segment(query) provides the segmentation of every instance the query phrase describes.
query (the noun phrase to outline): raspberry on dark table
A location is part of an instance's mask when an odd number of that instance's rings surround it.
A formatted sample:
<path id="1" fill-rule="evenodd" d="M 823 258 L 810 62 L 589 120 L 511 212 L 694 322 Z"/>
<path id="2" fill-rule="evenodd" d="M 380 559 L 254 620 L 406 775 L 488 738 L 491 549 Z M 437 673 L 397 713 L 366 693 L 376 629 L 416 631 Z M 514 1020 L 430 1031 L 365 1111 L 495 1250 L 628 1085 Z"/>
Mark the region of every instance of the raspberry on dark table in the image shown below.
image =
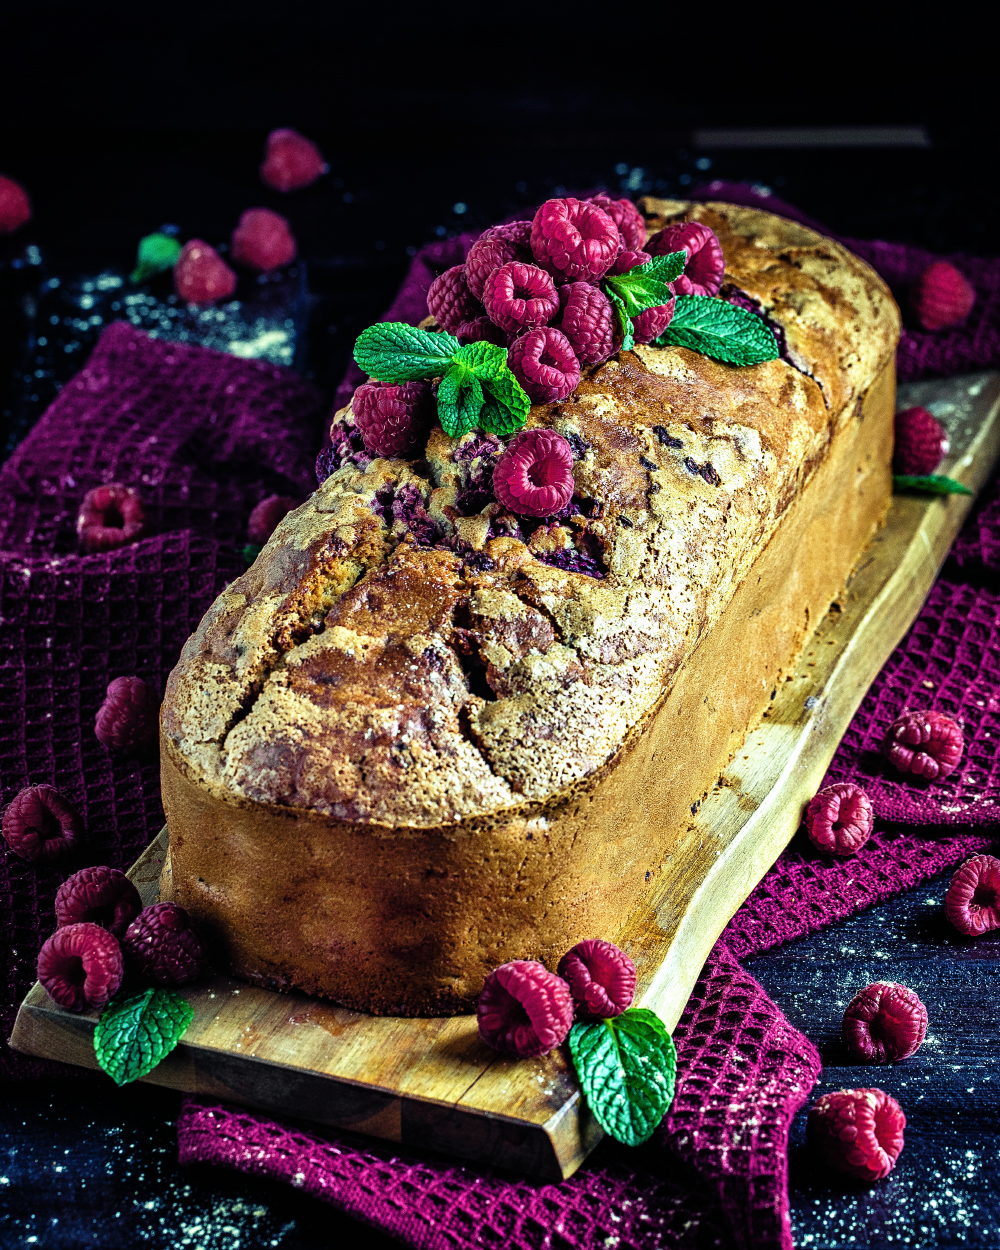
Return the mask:
<path id="1" fill-rule="evenodd" d="M 597 939 L 588 939 L 579 943 L 563 956 L 556 971 L 568 984 L 582 1016 L 592 1019 L 610 1018 L 619 1015 L 629 1007 L 634 999 L 636 986 L 636 970 L 634 964 L 622 950 L 610 942 Z"/>
<path id="2" fill-rule="evenodd" d="M 477 1016 L 480 1039 L 498 1051 L 526 1058 L 545 1054 L 564 1041 L 573 1022 L 574 1001 L 568 985 L 562 978 L 550 972 L 540 962 L 517 960 L 499 967 L 487 976 L 477 1004 Z"/>
<path id="3" fill-rule="evenodd" d="M 686 222 L 668 226 L 650 238 L 644 249 L 653 256 L 665 255 L 684 250 L 688 252 L 688 258 L 682 275 L 671 283 L 676 295 L 714 296 L 719 293 L 724 278 L 725 262 L 720 242 L 712 230 L 698 222 Z"/>
<path id="4" fill-rule="evenodd" d="M 44 943 L 38 956 L 37 971 L 38 979 L 52 999 L 61 1007 L 76 1012 L 105 1005 L 118 989 L 123 978 L 123 960 L 118 941 L 109 931 L 97 924 L 84 922 L 60 928 Z"/>
<path id="5" fill-rule="evenodd" d="M 260 177 L 266 184 L 281 192 L 289 192 L 307 187 L 328 171 L 329 167 L 315 143 L 292 129 L 285 128 L 272 131 L 267 137 L 265 158 L 260 168 Z"/>
<path id="6" fill-rule="evenodd" d="M 466 281 L 465 265 L 456 265 L 442 273 L 432 282 L 428 292 L 427 301 L 428 310 L 440 326 L 453 334 L 462 323 L 472 320 L 483 313 L 483 308 L 479 300 L 471 291 Z"/>
<path id="7" fill-rule="evenodd" d="M 906 1122 L 902 1109 L 893 1097 L 878 1089 L 852 1089 L 829 1093 L 819 1098 L 810 1111 L 807 1122 L 807 1141 L 827 1165 L 854 1178 L 871 1183 L 883 1179 L 891 1172 L 903 1147 L 903 1132 Z"/>
<path id="8" fill-rule="evenodd" d="M 231 254 L 236 263 L 261 272 L 268 272 L 289 264 L 296 258 L 297 245 L 286 218 L 268 208 L 249 208 L 243 212 L 231 240 Z"/>
<path id="9" fill-rule="evenodd" d="M 595 204 L 567 198 L 547 200 L 536 212 L 532 225 L 531 246 L 536 263 L 557 276 L 560 281 L 597 280 L 603 277 L 622 248 L 622 238 L 613 219 Z"/>
<path id="10" fill-rule="evenodd" d="M 836 783 L 818 792 L 808 805 L 805 818 L 809 838 L 817 848 L 838 857 L 846 857 L 854 854 L 867 842 L 872 833 L 874 816 L 870 800 L 862 788 L 852 783 Z"/>
<path id="11" fill-rule="evenodd" d="M 945 912 L 950 922 L 962 933 L 969 936 L 977 936 L 1000 927 L 1000 859 L 990 855 L 976 855 L 965 862 L 954 874 L 945 899 Z"/>
<path id="12" fill-rule="evenodd" d="M 77 517 L 76 529 L 83 550 L 92 553 L 114 550 L 142 538 L 145 528 L 145 516 L 143 506 L 136 492 L 123 484 L 111 483 L 94 488 L 85 495 Z"/>
<path id="13" fill-rule="evenodd" d="M 932 710 L 905 712 L 890 726 L 883 743 L 883 750 L 892 764 L 901 772 L 923 777 L 930 781 L 943 781 L 956 769 L 964 748 L 964 739 L 961 728 L 950 716 Z"/>
<path id="14" fill-rule="evenodd" d="M 290 497 L 271 495 L 260 501 L 251 512 L 248 522 L 248 538 L 251 543 L 262 545 L 266 542 L 282 519 L 290 512 L 299 506 L 300 501 Z"/>
<path id="15" fill-rule="evenodd" d="M 483 301 L 486 313 L 495 324 L 510 334 L 544 327 L 559 310 L 559 300 L 552 277 L 538 266 L 519 262 L 508 262 L 490 274 L 483 286 Z"/>
<path id="16" fill-rule="evenodd" d="M 126 930 L 142 909 L 141 898 L 136 888 L 124 873 L 108 866 L 85 867 L 62 883 L 55 897 L 55 911 L 57 924 L 60 928 L 83 922 L 98 924 L 107 929 L 117 938 L 122 938 Z"/>
<path id="17" fill-rule="evenodd" d="M 925 1038 L 928 1022 L 927 1009 L 914 991 L 898 983 L 875 982 L 856 993 L 846 1009 L 842 1023 L 842 1038 L 851 1054 L 868 1062 L 882 1063 L 906 1059 L 915 1053 Z"/>
<path id="18" fill-rule="evenodd" d="M 74 805 L 55 788 L 49 785 L 39 785 L 21 790 L 4 812 L 2 827 L 4 836 L 12 851 L 27 860 L 56 860 L 70 853 L 82 843 L 84 835 L 82 819 Z"/>
<path id="19" fill-rule="evenodd" d="M 122 944 L 126 960 L 139 975 L 157 985 L 182 985 L 197 979 L 205 964 L 205 951 L 185 909 L 172 902 L 162 902 L 146 907 L 127 929 Z"/>
<path id="20" fill-rule="evenodd" d="M 543 429 L 532 429 L 519 432 L 509 443 L 493 469 L 493 487 L 497 500 L 516 515 L 542 517 L 555 515 L 571 501 L 574 487 L 572 450 L 567 440 L 555 431 Z"/>
<path id="21" fill-rule="evenodd" d="M 515 339 L 508 350 L 508 365 L 533 403 L 552 403 L 568 398 L 579 384 L 581 375 L 580 364 L 566 335 L 552 326 L 528 332 Z"/>
<path id="22" fill-rule="evenodd" d="M 430 385 L 426 382 L 386 383 L 372 380 L 357 388 L 352 399 L 352 412 L 366 449 L 375 455 L 391 458 L 414 453 L 420 448 L 436 418 L 436 407 Z"/>
<path id="23" fill-rule="evenodd" d="M 95 732 L 99 741 L 108 748 L 127 754 L 140 754 L 153 746 L 158 736 L 159 699 L 143 679 L 135 676 L 120 676 L 109 683 L 105 700 L 97 714 L 95 721 Z"/>
<path id="24" fill-rule="evenodd" d="M 192 239 L 185 244 L 174 267 L 174 284 L 177 295 L 188 303 L 207 304 L 231 297 L 235 292 L 237 284 L 237 275 L 222 259 L 216 250 L 200 239 Z"/>

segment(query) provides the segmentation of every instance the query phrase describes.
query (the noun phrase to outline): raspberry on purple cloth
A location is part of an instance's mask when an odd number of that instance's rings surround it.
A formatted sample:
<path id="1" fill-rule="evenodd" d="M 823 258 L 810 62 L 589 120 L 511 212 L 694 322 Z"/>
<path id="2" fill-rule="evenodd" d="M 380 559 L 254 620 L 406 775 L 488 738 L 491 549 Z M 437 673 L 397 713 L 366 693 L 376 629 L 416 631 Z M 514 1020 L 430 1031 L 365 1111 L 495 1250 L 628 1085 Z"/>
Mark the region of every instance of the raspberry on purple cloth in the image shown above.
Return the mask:
<path id="1" fill-rule="evenodd" d="M 120 939 L 142 908 L 141 898 L 136 888 L 123 872 L 107 866 L 86 867 L 74 874 L 61 884 L 55 898 L 55 910 L 57 925 L 61 927 L 84 922 L 99 924 Z"/>
<path id="2" fill-rule="evenodd" d="M 259 502 L 251 512 L 248 523 L 248 538 L 251 543 L 264 545 L 284 516 L 299 506 L 300 501 L 290 497 L 271 495 Z"/>
<path id="3" fill-rule="evenodd" d="M 145 908 L 128 928 L 122 943 L 124 954 L 129 964 L 139 975 L 157 985 L 182 985 L 197 979 L 205 964 L 204 946 L 193 928 L 187 910 L 172 902 L 161 902 Z"/>
<path id="4" fill-rule="evenodd" d="M 487 976 L 477 1004 L 477 1016 L 480 1039 L 498 1051 L 526 1058 L 545 1054 L 564 1041 L 573 1022 L 574 1002 L 569 987 L 562 978 L 550 972 L 540 962 L 517 960 L 501 966 Z"/>
<path id="5" fill-rule="evenodd" d="M 210 303 L 233 296 L 237 285 L 237 275 L 222 259 L 216 250 L 200 239 L 193 239 L 185 244 L 174 266 L 174 284 L 177 295 L 188 303 L 201 304 Z"/>
<path id="6" fill-rule="evenodd" d="M 2 826 L 4 836 L 12 851 L 25 860 L 56 860 L 73 851 L 83 840 L 84 833 L 82 820 L 75 806 L 53 786 L 43 784 L 21 790 L 4 812 Z"/>
<path id="7" fill-rule="evenodd" d="M 654 257 L 684 250 L 689 254 L 682 275 L 673 281 L 672 285 L 676 295 L 716 296 L 721 289 L 725 267 L 724 255 L 717 237 L 711 229 L 698 222 L 685 222 L 668 226 L 648 240 L 644 249 Z"/>
<path id="8" fill-rule="evenodd" d="M 563 956 L 556 971 L 567 983 L 582 1015 L 593 1020 L 618 1016 L 629 1007 L 634 999 L 636 986 L 636 970 L 634 964 L 622 950 L 612 943 L 598 939 L 588 939 L 579 943 Z"/>
<path id="9" fill-rule="evenodd" d="M 506 348 L 508 344 L 508 334 L 492 322 L 486 315 L 482 315 L 461 324 L 454 333 L 462 345 L 483 341 Z"/>
<path id="10" fill-rule="evenodd" d="M 139 754 L 151 748 L 157 740 L 158 732 L 159 698 L 143 679 L 136 676 L 120 676 L 109 683 L 105 699 L 95 718 L 95 732 L 99 741 L 108 748 L 127 754 Z"/>
<path id="11" fill-rule="evenodd" d="M 552 277 L 538 266 L 515 261 L 506 263 L 489 275 L 483 286 L 483 301 L 486 313 L 497 326 L 509 333 L 517 334 L 547 325 L 559 310 L 559 300 Z"/>
<path id="12" fill-rule="evenodd" d="M 578 386 L 581 374 L 580 364 L 566 335 L 552 326 L 528 332 L 515 339 L 508 350 L 508 365 L 533 403 L 557 402 L 568 397 Z"/>
<path id="13" fill-rule="evenodd" d="M 633 336 L 636 343 L 647 344 L 659 337 L 669 325 L 674 313 L 676 301 L 672 298 L 668 304 L 657 306 L 647 309 L 631 318 L 633 329 Z"/>
<path id="14" fill-rule="evenodd" d="M 612 218 L 618 228 L 624 248 L 636 252 L 643 248 L 646 236 L 646 226 L 642 215 L 632 201 L 625 198 L 615 200 L 603 193 L 589 198 L 588 202 L 595 205 Z"/>
<path id="15" fill-rule="evenodd" d="M 357 388 L 352 399 L 352 406 L 355 422 L 367 449 L 375 455 L 389 458 L 404 456 L 414 452 L 422 445 L 436 417 L 436 408 L 429 383 L 414 381 L 396 384 L 372 380 Z"/>
<path id="16" fill-rule="evenodd" d="M 522 430 L 510 441 L 493 469 L 493 487 L 497 500 L 516 515 L 541 517 L 555 515 L 571 501 L 574 488 L 572 448 L 563 436 L 552 430 L 536 429 Z"/>
<path id="17" fill-rule="evenodd" d="M 30 220 L 32 215 L 30 200 L 24 188 L 13 179 L 0 174 L 0 235 L 13 233 Z"/>
<path id="18" fill-rule="evenodd" d="M 516 223 L 521 226 L 527 226 L 527 240 L 522 242 L 517 236 L 507 233 L 508 227 L 496 227 L 485 232 L 471 247 L 464 264 L 467 285 L 475 298 L 481 300 L 486 279 L 503 265 L 512 262 L 530 263 L 532 259 L 530 248 L 530 223 Z"/>
<path id="19" fill-rule="evenodd" d="M 259 171 L 261 179 L 268 185 L 281 192 L 289 192 L 307 187 L 328 171 L 328 166 L 315 143 L 292 129 L 285 128 L 272 131 L 267 137 L 265 157 Z"/>
<path id="20" fill-rule="evenodd" d="M 130 488 L 118 482 L 95 487 L 84 496 L 76 521 L 76 529 L 83 550 L 90 553 L 117 549 L 142 537 L 145 527 L 145 515 L 139 496 Z"/>
<path id="21" fill-rule="evenodd" d="M 600 364 L 614 353 L 615 318 L 612 306 L 606 295 L 598 288 L 587 282 L 566 283 L 558 289 L 562 313 L 556 328 L 564 334 L 581 365 Z"/>
<path id="22" fill-rule="evenodd" d="M 231 253 L 235 262 L 256 270 L 267 272 L 291 263 L 297 255 L 297 245 L 286 218 L 268 208 L 251 208 L 243 212 L 231 240 Z"/>
<path id="23" fill-rule="evenodd" d="M 548 200 L 537 210 L 532 224 L 531 247 L 536 263 L 557 276 L 560 281 L 586 280 L 595 281 L 603 277 L 622 248 L 622 238 L 612 217 L 594 204 L 570 198 Z"/>
<path id="24" fill-rule="evenodd" d="M 894 472 L 901 475 L 920 476 L 932 475 L 949 449 L 949 440 L 943 427 L 927 409 L 917 406 L 897 413 L 895 419 L 895 441 L 893 461 Z"/>
<path id="25" fill-rule="evenodd" d="M 104 1006 L 119 988 L 123 975 L 123 962 L 118 940 L 99 924 L 84 922 L 60 928 L 43 944 L 38 957 L 37 978 L 51 998 L 61 1007 L 76 1012 Z"/>
<path id="26" fill-rule="evenodd" d="M 835 783 L 819 791 L 809 803 L 806 813 L 807 834 L 816 847 L 838 857 L 847 857 L 856 853 L 868 840 L 872 833 L 874 816 L 871 802 L 864 790 L 853 783 Z"/>
<path id="27" fill-rule="evenodd" d="M 943 781 L 956 769 L 964 748 L 964 738 L 960 726 L 948 715 L 931 710 L 906 712 L 894 721 L 887 733 L 883 743 L 883 750 L 893 765 L 901 772 L 924 777 L 929 781 Z"/>
<path id="28" fill-rule="evenodd" d="M 436 277 L 428 290 L 427 303 L 428 310 L 439 326 L 453 334 L 461 324 L 482 314 L 483 308 L 478 298 L 474 296 L 467 283 L 465 265 L 456 265 Z"/>
<path id="29" fill-rule="evenodd" d="M 975 303 L 976 293 L 974 287 L 956 267 L 945 261 L 939 259 L 926 268 L 914 285 L 912 301 L 917 318 L 923 329 L 932 332 L 961 325 L 966 321 Z"/>

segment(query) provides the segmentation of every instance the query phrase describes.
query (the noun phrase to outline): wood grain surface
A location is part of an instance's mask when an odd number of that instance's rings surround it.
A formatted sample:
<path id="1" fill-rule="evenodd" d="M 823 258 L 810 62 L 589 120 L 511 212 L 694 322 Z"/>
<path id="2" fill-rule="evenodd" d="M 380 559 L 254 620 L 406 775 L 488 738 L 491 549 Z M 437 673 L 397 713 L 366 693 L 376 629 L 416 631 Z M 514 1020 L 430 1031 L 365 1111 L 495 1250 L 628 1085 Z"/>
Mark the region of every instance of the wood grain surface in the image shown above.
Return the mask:
<path id="1" fill-rule="evenodd" d="M 369 1017 L 300 995 L 282 995 L 216 975 L 183 990 L 196 1015 L 181 1044 L 145 1080 L 356 1131 L 419 1148 L 436 1149 L 553 1180 L 571 1175 L 602 1136 L 580 1097 L 565 1056 L 558 1050 L 538 1059 L 514 1061 L 498 1055 L 479 1041 L 473 1016 L 424 1020 Z M 971 497 L 931 497 L 896 496 L 887 523 L 863 558 L 844 599 L 820 623 L 798 664 L 777 692 L 770 711 L 698 810 L 660 878 L 656 894 L 622 941 L 640 972 L 637 1004 L 650 1007 L 673 1029 L 718 933 L 787 844 L 868 686 L 917 613 L 969 508 Z M 898 406 L 929 405 L 949 429 L 953 449 L 941 470 L 979 490 L 1000 453 L 1000 375 L 993 373 L 901 387 Z M 29 1053 L 94 1068 L 92 1036 L 97 1016 L 62 1011 L 37 984 L 22 1004 L 10 1044 Z M 165 829 L 131 870 L 145 902 L 153 901 L 167 846 Z"/>

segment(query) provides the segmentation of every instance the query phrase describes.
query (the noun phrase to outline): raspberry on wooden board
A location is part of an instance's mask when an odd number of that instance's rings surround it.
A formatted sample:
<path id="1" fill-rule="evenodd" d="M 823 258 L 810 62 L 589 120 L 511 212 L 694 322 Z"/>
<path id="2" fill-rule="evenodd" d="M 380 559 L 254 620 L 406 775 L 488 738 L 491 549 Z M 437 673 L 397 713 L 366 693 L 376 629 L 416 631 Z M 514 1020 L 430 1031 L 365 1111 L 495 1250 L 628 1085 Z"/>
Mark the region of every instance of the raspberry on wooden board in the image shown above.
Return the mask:
<path id="1" fill-rule="evenodd" d="M 648 344 L 661 335 L 669 325 L 673 315 L 676 301 L 672 299 L 667 304 L 657 306 L 647 309 L 631 318 L 635 342 L 641 344 Z"/>
<path id="2" fill-rule="evenodd" d="M 894 472 L 901 475 L 924 476 L 933 474 L 949 449 L 949 440 L 943 427 L 929 411 L 922 407 L 913 407 L 897 413 L 895 419 L 895 439 L 893 461 Z"/>
<path id="3" fill-rule="evenodd" d="M 64 881 L 57 892 L 55 900 L 55 914 L 58 927 L 85 922 L 99 924 L 120 939 L 142 908 L 142 902 L 137 889 L 123 872 L 108 866 L 99 865 L 82 869 Z"/>
<path id="4" fill-rule="evenodd" d="M 4 836 L 12 851 L 25 860 L 56 860 L 72 852 L 82 843 L 84 834 L 82 820 L 75 806 L 56 788 L 45 784 L 26 788 L 19 792 L 4 812 L 2 826 Z"/>
<path id="5" fill-rule="evenodd" d="M 193 928 L 187 910 L 172 902 L 160 902 L 145 908 L 128 928 L 121 944 L 128 965 L 145 979 L 157 985 L 182 985 L 197 979 L 206 963 L 203 944 Z"/>
<path id="6" fill-rule="evenodd" d="M 619 1015 L 629 1007 L 634 999 L 636 984 L 636 968 L 625 952 L 610 942 L 598 939 L 588 939 L 579 943 L 563 956 L 556 971 L 568 984 L 581 1016 L 590 1019 L 610 1018 Z"/>
<path id="7" fill-rule="evenodd" d="M 899 983 L 877 982 L 868 985 L 854 995 L 845 1012 L 842 1023 L 842 1038 L 851 1054 L 868 1062 L 881 1063 L 906 1059 L 915 1053 L 925 1038 L 928 1022 L 927 1009 L 914 991 Z"/>
<path id="8" fill-rule="evenodd" d="M 478 1000 L 477 1017 L 480 1038 L 494 1049 L 523 1058 L 533 1057 L 546 1053 L 564 1041 L 573 1022 L 574 1001 L 568 985 L 562 978 L 550 972 L 540 962 L 517 960 L 498 967 L 487 976 Z"/>
<path id="9" fill-rule="evenodd" d="M 118 940 L 106 929 L 95 923 L 83 922 L 60 928 L 44 943 L 38 956 L 37 969 L 38 979 L 50 996 L 58 1005 L 75 1012 L 104 1005 L 117 992 L 123 977 L 123 962 Z"/>

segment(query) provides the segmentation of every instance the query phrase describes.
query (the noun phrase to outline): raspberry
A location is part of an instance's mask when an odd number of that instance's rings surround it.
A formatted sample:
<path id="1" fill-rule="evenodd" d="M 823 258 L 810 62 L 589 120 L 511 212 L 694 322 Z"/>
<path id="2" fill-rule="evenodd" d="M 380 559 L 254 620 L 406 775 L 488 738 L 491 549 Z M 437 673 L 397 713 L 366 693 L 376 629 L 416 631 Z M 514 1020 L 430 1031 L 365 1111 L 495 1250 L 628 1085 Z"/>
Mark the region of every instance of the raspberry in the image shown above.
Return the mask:
<path id="1" fill-rule="evenodd" d="M 185 909 L 172 902 L 161 902 L 145 908 L 129 927 L 122 942 L 125 957 L 139 975 L 155 984 L 164 985 L 180 985 L 195 980 L 201 974 L 205 961 L 204 946 L 191 926 L 190 919 Z"/>
<path id="2" fill-rule="evenodd" d="M 614 340 L 615 320 L 611 303 L 601 290 L 585 281 L 564 284 L 558 291 L 562 314 L 557 328 L 564 334 L 579 362 L 584 365 L 598 364 L 608 359 L 614 353 Z"/>
<path id="3" fill-rule="evenodd" d="M 572 499 L 574 487 L 572 450 L 567 440 L 554 431 L 545 429 L 523 430 L 510 441 L 493 469 L 493 487 L 497 500 L 515 514 L 541 517 L 555 515 Z"/>
<path id="4" fill-rule="evenodd" d="M 689 254 L 683 274 L 672 283 L 677 295 L 715 296 L 721 288 L 725 266 L 724 256 L 718 239 L 711 229 L 697 222 L 672 224 L 649 239 L 645 248 L 653 257 L 684 250 Z"/>
<path id="5" fill-rule="evenodd" d="M 98 924 L 120 939 L 142 908 L 141 898 L 136 888 L 123 872 L 107 866 L 96 866 L 82 869 L 70 877 L 60 886 L 55 898 L 55 911 L 57 924 L 60 928 L 83 922 Z"/>
<path id="6" fill-rule="evenodd" d="M 956 768 L 964 747 L 964 739 L 961 729 L 953 719 L 937 711 L 911 711 L 903 714 L 892 724 L 883 742 L 883 749 L 891 762 L 901 772 L 923 776 L 930 781 L 941 781 L 948 777 Z"/>
<path id="7" fill-rule="evenodd" d="M 949 440 L 942 426 L 926 408 L 914 407 L 897 413 L 895 419 L 895 443 L 893 466 L 895 472 L 904 475 L 922 476 L 933 474 L 949 449 Z"/>
<path id="8" fill-rule="evenodd" d="M 38 957 L 36 976 L 52 999 L 61 1007 L 76 1012 L 105 1005 L 118 989 L 123 977 L 122 953 L 116 938 L 98 924 L 84 922 L 60 928 L 43 944 Z"/>
<path id="9" fill-rule="evenodd" d="M 531 258 L 531 247 L 530 243 L 532 226 L 531 218 L 501 224 L 488 228 L 480 237 L 481 239 L 492 238 L 499 238 L 511 241 L 524 250 L 526 260 Z"/>
<path id="10" fill-rule="evenodd" d="M 835 1092 L 821 1096 L 809 1112 L 807 1124 L 807 1140 L 829 1166 L 854 1178 L 872 1183 L 885 1177 L 891 1172 L 903 1147 L 903 1132 L 906 1122 L 904 1113 L 895 1099 L 879 1089 L 854 1089 Z"/>
<path id="11" fill-rule="evenodd" d="M 633 268 L 650 262 L 653 258 L 648 252 L 641 250 L 623 250 L 616 258 L 609 271 L 610 275 L 624 274 L 630 272 Z"/>
<path id="12" fill-rule="evenodd" d="M 957 268 L 945 261 L 934 261 L 918 278 L 913 291 L 913 306 L 918 320 L 925 330 L 934 331 L 957 326 L 964 322 L 973 308 L 976 296 L 975 289 Z"/>
<path id="13" fill-rule="evenodd" d="M 251 543 L 263 545 L 286 514 L 299 506 L 299 500 L 293 498 L 271 495 L 258 503 L 251 512 L 248 523 L 248 538 Z"/>
<path id="14" fill-rule="evenodd" d="M 75 807 L 56 789 L 48 784 L 23 789 L 10 804 L 4 813 L 2 827 L 4 836 L 12 850 L 22 858 L 31 861 L 39 859 L 55 860 L 74 850 L 82 842 L 84 833 L 82 821 Z"/>
<path id="15" fill-rule="evenodd" d="M 0 235 L 14 232 L 29 221 L 32 215 L 30 200 L 26 191 L 14 180 L 0 174 Z"/>
<path id="16" fill-rule="evenodd" d="M 554 328 L 548 327 L 528 332 L 515 340 L 508 350 L 508 365 L 531 400 L 539 403 L 556 402 L 566 398 L 576 389 L 581 377 L 580 364 L 565 334 Z"/>
<path id="17" fill-rule="evenodd" d="M 355 391 L 352 406 L 356 424 L 361 433 L 366 449 L 378 456 L 397 457 L 415 451 L 428 433 L 437 413 L 430 386 L 427 382 L 385 383 L 374 380 L 364 384 Z"/>
<path id="18" fill-rule="evenodd" d="M 628 199 L 613 200 L 604 193 L 589 198 L 587 202 L 594 205 L 603 211 L 615 222 L 623 242 L 624 248 L 635 252 L 643 248 L 646 236 L 645 221 L 636 206 Z"/>
<path id="19" fill-rule="evenodd" d="M 310 185 L 329 169 L 318 148 L 313 142 L 292 129 L 276 129 L 269 134 L 266 143 L 265 159 L 259 169 L 261 180 L 276 190 L 286 192 L 301 189 Z"/>
<path id="20" fill-rule="evenodd" d="M 454 333 L 462 345 L 482 341 L 489 342 L 502 347 L 506 347 L 508 342 L 507 334 L 497 326 L 487 317 L 483 315 L 462 323 Z"/>
<path id="21" fill-rule="evenodd" d="M 487 278 L 499 268 L 510 262 L 531 262 L 530 239 L 530 223 L 516 223 L 527 228 L 527 239 L 522 229 L 519 235 L 509 233 L 507 227 L 495 227 L 485 232 L 471 247 L 465 262 L 466 282 L 474 297 L 480 301 L 483 297 L 483 288 Z"/>
<path id="22" fill-rule="evenodd" d="M 838 857 L 848 857 L 860 849 L 871 836 L 873 825 L 873 809 L 867 794 L 857 785 L 850 783 L 835 783 L 818 792 L 810 802 L 806 812 L 806 823 L 809 838 L 817 848 Z"/>
<path id="23" fill-rule="evenodd" d="M 474 296 L 467 285 L 464 265 L 456 265 L 434 279 L 428 291 L 427 306 L 439 326 L 453 333 L 461 324 L 480 315 L 483 310 L 478 298 Z"/>
<path id="24" fill-rule="evenodd" d="M 536 961 L 517 960 L 499 967 L 487 976 L 478 1000 L 477 1015 L 480 1038 L 494 1049 L 523 1058 L 544 1054 L 565 1040 L 573 1021 L 574 1003 L 567 983 Z"/>
<path id="25" fill-rule="evenodd" d="M 676 301 L 672 298 L 668 304 L 649 308 L 631 318 L 635 343 L 646 344 L 651 342 L 662 334 L 669 324 L 673 315 Z"/>
<path id="26" fill-rule="evenodd" d="M 222 259 L 216 250 L 202 240 L 192 239 L 184 246 L 174 266 L 174 283 L 177 294 L 188 303 L 208 303 L 227 298 L 234 293 L 237 283 L 237 275 Z"/>
<path id="27" fill-rule="evenodd" d="M 500 328 L 510 333 L 519 333 L 545 326 L 559 310 L 559 300 L 552 277 L 537 266 L 518 262 L 508 262 L 489 275 L 483 286 L 483 301 L 487 315 Z"/>
<path id="28" fill-rule="evenodd" d="M 917 1051 L 925 1037 L 928 1021 L 927 1009 L 915 992 L 902 984 L 876 982 L 855 993 L 845 1012 L 842 1024 L 843 1040 L 851 1054 L 868 1062 L 881 1063 L 906 1059 Z"/>
<path id="29" fill-rule="evenodd" d="M 231 240 L 231 253 L 235 262 L 260 271 L 267 272 L 288 264 L 296 258 L 297 245 L 286 218 L 266 208 L 252 208 L 243 212 Z"/>
<path id="30" fill-rule="evenodd" d="M 531 246 L 536 262 L 563 280 L 598 280 L 605 274 L 622 248 L 622 238 L 612 217 L 592 203 L 567 198 L 547 200 L 537 211 L 532 224 Z"/>
<path id="31" fill-rule="evenodd" d="M 629 1007 L 634 998 L 636 985 L 636 970 L 634 964 L 620 948 L 604 940 L 591 939 L 580 942 L 561 958 L 557 972 L 567 983 L 583 1015 L 594 1020 L 617 1016 Z"/>
<path id="32" fill-rule="evenodd" d="M 117 482 L 94 488 L 85 495 L 77 517 L 76 528 L 81 545 L 86 552 L 101 552 L 119 548 L 142 537 L 145 526 L 145 514 L 140 500 L 132 489 Z"/>
<path id="33" fill-rule="evenodd" d="M 963 934 L 976 936 L 1000 927 L 1000 859 L 989 855 L 977 855 L 965 862 L 954 875 L 945 900 L 945 912 L 952 924 Z"/>
<path id="34" fill-rule="evenodd" d="M 120 676 L 109 683 L 105 699 L 95 718 L 95 732 L 98 739 L 104 746 L 127 754 L 139 754 L 151 747 L 157 739 L 159 702 L 153 691 L 142 678 L 134 676 Z"/>

